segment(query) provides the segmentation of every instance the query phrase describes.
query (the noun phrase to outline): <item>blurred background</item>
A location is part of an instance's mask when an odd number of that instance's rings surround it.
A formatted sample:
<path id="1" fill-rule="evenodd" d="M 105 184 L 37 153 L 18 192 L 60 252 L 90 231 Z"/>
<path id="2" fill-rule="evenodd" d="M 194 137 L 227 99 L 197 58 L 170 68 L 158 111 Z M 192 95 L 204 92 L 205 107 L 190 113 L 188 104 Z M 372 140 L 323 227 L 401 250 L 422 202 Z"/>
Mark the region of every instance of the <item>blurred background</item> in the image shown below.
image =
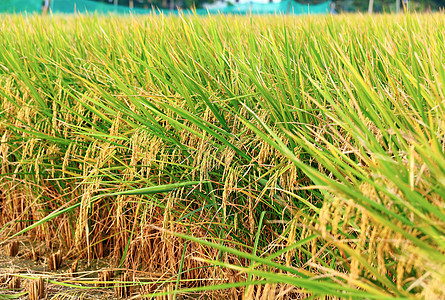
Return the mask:
<path id="1" fill-rule="evenodd" d="M 370 3 L 373 7 L 373 12 L 395 12 L 398 5 L 402 6 L 405 4 L 409 4 L 410 8 L 417 11 L 435 11 L 439 10 L 445 6 L 445 0 L 424 0 L 410 1 L 380 0 L 333 0 L 332 2 L 335 6 L 336 11 L 341 12 L 368 12 Z M 92 1 L 101 2 L 113 5 L 120 5 L 129 7 L 148 8 L 152 6 L 164 8 L 169 8 L 169 0 L 90 0 Z M 214 3 L 219 1 L 213 0 L 183 0 L 178 3 L 182 7 L 186 8 L 197 7 L 201 7 L 206 4 Z M 225 1 L 220 1 L 231 4 L 247 2 L 252 2 L 271 3 L 282 2 L 283 0 L 229 0 Z M 300 1 L 296 0 L 295 2 L 306 5 L 315 5 L 328 2 L 324 0 L 320 0 Z"/>
<path id="2" fill-rule="evenodd" d="M 176 13 L 180 10 L 195 9 L 197 14 L 219 13 L 240 14 L 328 14 L 363 12 L 374 13 L 396 13 L 405 11 L 428 12 L 439 11 L 445 7 L 445 0 L 327 0 L 211 0 L 0 0 L 0 13 L 40 13 L 45 14 L 49 12 L 58 13 L 90 12 L 107 13 L 146 13 L 153 12 Z"/>

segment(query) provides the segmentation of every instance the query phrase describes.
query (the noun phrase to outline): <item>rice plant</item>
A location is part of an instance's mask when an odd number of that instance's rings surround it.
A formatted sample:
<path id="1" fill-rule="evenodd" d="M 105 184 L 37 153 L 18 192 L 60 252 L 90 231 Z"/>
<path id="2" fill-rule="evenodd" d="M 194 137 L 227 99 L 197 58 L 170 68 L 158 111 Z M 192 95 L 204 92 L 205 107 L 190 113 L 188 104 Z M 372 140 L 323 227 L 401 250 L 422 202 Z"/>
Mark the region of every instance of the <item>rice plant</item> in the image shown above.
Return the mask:
<path id="1" fill-rule="evenodd" d="M 62 252 L 66 259 L 84 259 L 87 263 L 107 257 L 116 276 L 107 275 L 100 288 L 106 289 L 113 282 L 120 296 L 157 297 L 187 295 L 252 299 L 340 298 L 357 299 L 415 298 L 436 299 L 445 297 L 445 215 L 443 199 L 445 195 L 445 75 L 444 64 L 445 36 L 443 15 L 408 15 L 398 16 L 222 16 L 200 17 L 74 15 L 46 17 L 17 15 L 0 17 L 0 132 L 1 139 L 0 216 L 2 246 L 18 240 L 41 246 L 42 253 Z M 46 280 L 82 290 L 97 282 L 68 279 L 60 275 Z"/>

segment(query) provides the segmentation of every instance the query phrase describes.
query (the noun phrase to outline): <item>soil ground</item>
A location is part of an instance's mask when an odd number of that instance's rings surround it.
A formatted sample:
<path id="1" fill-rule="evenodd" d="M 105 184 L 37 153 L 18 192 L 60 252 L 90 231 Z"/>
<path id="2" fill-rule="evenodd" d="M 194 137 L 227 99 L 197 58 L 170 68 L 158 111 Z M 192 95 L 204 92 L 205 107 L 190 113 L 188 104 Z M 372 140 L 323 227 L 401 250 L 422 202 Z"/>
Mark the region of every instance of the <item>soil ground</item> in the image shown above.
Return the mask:
<path id="1" fill-rule="evenodd" d="M 74 262 L 73 260 L 63 261 L 61 267 L 55 271 L 50 271 L 47 264 L 47 257 L 40 257 L 35 261 L 30 258 L 32 248 L 30 244 L 21 242 L 18 255 L 14 257 L 7 256 L 4 251 L 0 251 L 0 299 L 27 299 L 26 285 L 26 281 L 32 278 L 43 278 L 45 282 L 46 295 L 46 299 L 116 299 L 113 288 L 98 288 L 95 284 L 98 280 L 99 272 L 105 269 L 111 264 L 106 260 L 94 260 L 89 263 L 85 260 L 79 260 L 77 272 L 72 273 L 71 267 Z M 20 281 L 20 287 L 15 289 L 10 287 L 14 277 L 19 277 L 15 281 Z"/>
<path id="2" fill-rule="evenodd" d="M 59 268 L 55 271 L 49 271 L 47 254 L 55 252 L 49 250 L 43 243 L 39 244 L 32 244 L 27 241 L 19 241 L 19 253 L 13 257 L 8 256 L 6 250 L 0 248 L 0 300 L 7 299 L 29 299 L 27 289 L 29 281 L 35 280 L 39 278 L 43 278 L 45 285 L 45 299 L 71 299 L 75 300 L 104 299 L 119 299 L 115 293 L 114 284 L 110 282 L 109 287 L 98 287 L 100 273 L 105 270 L 111 270 L 112 263 L 109 259 L 93 260 L 88 263 L 86 259 L 78 261 L 77 271 L 73 272 L 72 267 L 74 260 L 64 260 Z M 138 283 L 149 281 L 156 281 L 155 277 L 148 276 L 148 273 L 135 271 L 133 279 L 133 282 Z M 155 292 L 154 290 L 141 290 L 139 286 L 130 288 L 132 292 L 126 299 L 140 299 L 139 295 Z M 209 299 L 204 295 L 191 293 L 186 295 L 182 294 L 176 296 L 177 300 L 190 299 Z M 13 281 L 20 281 L 20 287 L 15 288 L 11 287 Z M 109 279 L 109 281 L 119 280 L 120 276 L 116 276 Z M 33 248 L 35 253 L 41 253 L 32 259 Z M 173 297 L 166 296 L 165 299 L 173 299 Z M 114 276 L 119 270 L 113 270 Z M 121 276 L 124 271 L 129 271 L 120 269 Z"/>

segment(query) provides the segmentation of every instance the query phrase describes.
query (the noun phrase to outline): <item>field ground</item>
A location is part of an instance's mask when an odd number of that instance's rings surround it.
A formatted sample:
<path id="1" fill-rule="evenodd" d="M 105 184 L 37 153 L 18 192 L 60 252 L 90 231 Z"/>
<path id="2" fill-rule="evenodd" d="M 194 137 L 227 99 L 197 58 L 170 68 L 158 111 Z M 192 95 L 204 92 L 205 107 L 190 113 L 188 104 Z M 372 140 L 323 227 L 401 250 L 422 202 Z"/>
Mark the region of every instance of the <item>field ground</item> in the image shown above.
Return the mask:
<path id="1" fill-rule="evenodd" d="M 97 288 L 93 282 L 97 281 L 98 275 L 98 270 L 105 269 L 108 265 L 106 261 L 99 263 L 95 261 L 87 268 L 87 261 L 82 259 L 79 263 L 79 268 L 74 277 L 70 270 L 70 266 L 74 261 L 70 260 L 63 263 L 62 267 L 56 271 L 50 271 L 45 263 L 45 258 L 41 258 L 37 262 L 27 256 L 33 249 L 25 246 L 17 257 L 12 258 L 2 253 L 0 256 L 0 273 L 3 278 L 0 284 L 0 288 L 3 296 L 13 296 L 18 294 L 22 294 L 28 278 L 44 278 L 45 282 L 46 296 L 50 299 L 115 299 L 113 291 L 109 289 Z M 12 278 L 20 276 L 20 288 L 16 289 L 9 287 Z M 76 288 L 62 285 L 56 283 L 52 283 L 48 280 L 60 282 L 79 286 Z M 87 291 L 81 289 L 80 286 L 90 287 Z"/>
<path id="2" fill-rule="evenodd" d="M 288 16 L 226 16 L 196 17 L 75 15 L 71 16 L 0 16 L 0 245 L 9 256 L 14 256 L 20 243 L 19 258 L 1 257 L 2 298 L 27 297 L 40 293 L 41 280 L 33 280 L 13 290 L 15 277 L 42 271 L 38 277 L 53 278 L 48 292 L 85 293 L 84 297 L 115 297 L 113 287 L 84 286 L 67 277 L 71 262 L 80 259 L 79 270 L 95 281 L 116 281 L 137 286 L 130 292 L 120 288 L 118 294 L 133 297 L 228 299 L 443 299 L 445 295 L 445 119 L 445 19 L 443 14 L 408 15 L 351 15 L 296 17 Z M 24 260 L 32 246 L 40 251 L 38 263 Z M 103 267 L 84 262 L 104 262 L 114 273 L 102 273 Z M 48 267 L 58 268 L 62 256 L 63 260 L 58 272 L 47 272 Z"/>

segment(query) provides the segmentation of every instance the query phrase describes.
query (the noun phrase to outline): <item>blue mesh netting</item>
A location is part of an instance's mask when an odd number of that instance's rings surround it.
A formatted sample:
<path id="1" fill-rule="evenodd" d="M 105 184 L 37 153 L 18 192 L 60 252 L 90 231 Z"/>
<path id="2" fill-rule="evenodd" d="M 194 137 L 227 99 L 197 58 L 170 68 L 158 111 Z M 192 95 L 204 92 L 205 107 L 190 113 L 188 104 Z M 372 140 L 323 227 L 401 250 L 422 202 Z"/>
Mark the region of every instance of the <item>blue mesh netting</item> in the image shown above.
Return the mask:
<path id="1" fill-rule="evenodd" d="M 127 14 L 131 13 L 138 14 L 144 14 L 149 13 L 154 11 L 150 9 L 146 9 L 136 8 L 131 9 L 128 7 L 116 5 L 112 5 L 93 1 L 83 0 L 53 0 L 51 7 L 51 10 L 56 13 L 62 13 L 87 12 L 95 12 L 103 14 L 111 13 L 120 14 Z M 166 12 L 169 10 L 161 10 Z"/>
<path id="2" fill-rule="evenodd" d="M 41 1 L 31 0 L 0 0 L 0 12 L 7 13 L 21 13 L 30 12 L 28 13 L 40 12 L 41 8 Z"/>
<path id="3" fill-rule="evenodd" d="M 315 5 L 303 5 L 298 3 L 294 1 L 288 0 L 290 1 L 283 1 L 279 3 L 259 4 L 261 3 L 246 3 L 229 6 L 219 9 L 208 10 L 209 14 L 216 13 L 235 14 L 239 14 L 243 15 L 252 13 L 253 14 L 326 14 L 329 10 L 330 2 L 326 2 L 321 4 Z M 207 10 L 203 9 L 197 9 L 198 14 L 207 14 Z"/>
<path id="4" fill-rule="evenodd" d="M 328 12 L 330 3 L 329 1 L 318 5 L 303 5 L 291 0 L 275 3 L 264 4 L 254 3 L 247 3 L 232 5 L 223 8 L 215 9 L 196 9 L 196 14 L 200 15 L 215 14 L 238 14 L 240 15 L 251 14 L 324 14 Z M 158 9 L 154 10 L 150 9 L 144 9 L 136 8 L 132 9 L 122 6 L 118 6 L 87 0 L 52 0 L 51 9 L 53 13 L 60 13 L 89 12 L 91 13 L 96 12 L 102 14 L 112 13 L 119 14 L 146 14 L 151 13 L 178 14 L 178 10 Z M 25 12 L 32 13 L 40 13 L 42 0 L 0 0 L 0 12 L 13 13 L 21 13 Z M 189 10 L 181 11 L 186 14 L 191 13 Z"/>

